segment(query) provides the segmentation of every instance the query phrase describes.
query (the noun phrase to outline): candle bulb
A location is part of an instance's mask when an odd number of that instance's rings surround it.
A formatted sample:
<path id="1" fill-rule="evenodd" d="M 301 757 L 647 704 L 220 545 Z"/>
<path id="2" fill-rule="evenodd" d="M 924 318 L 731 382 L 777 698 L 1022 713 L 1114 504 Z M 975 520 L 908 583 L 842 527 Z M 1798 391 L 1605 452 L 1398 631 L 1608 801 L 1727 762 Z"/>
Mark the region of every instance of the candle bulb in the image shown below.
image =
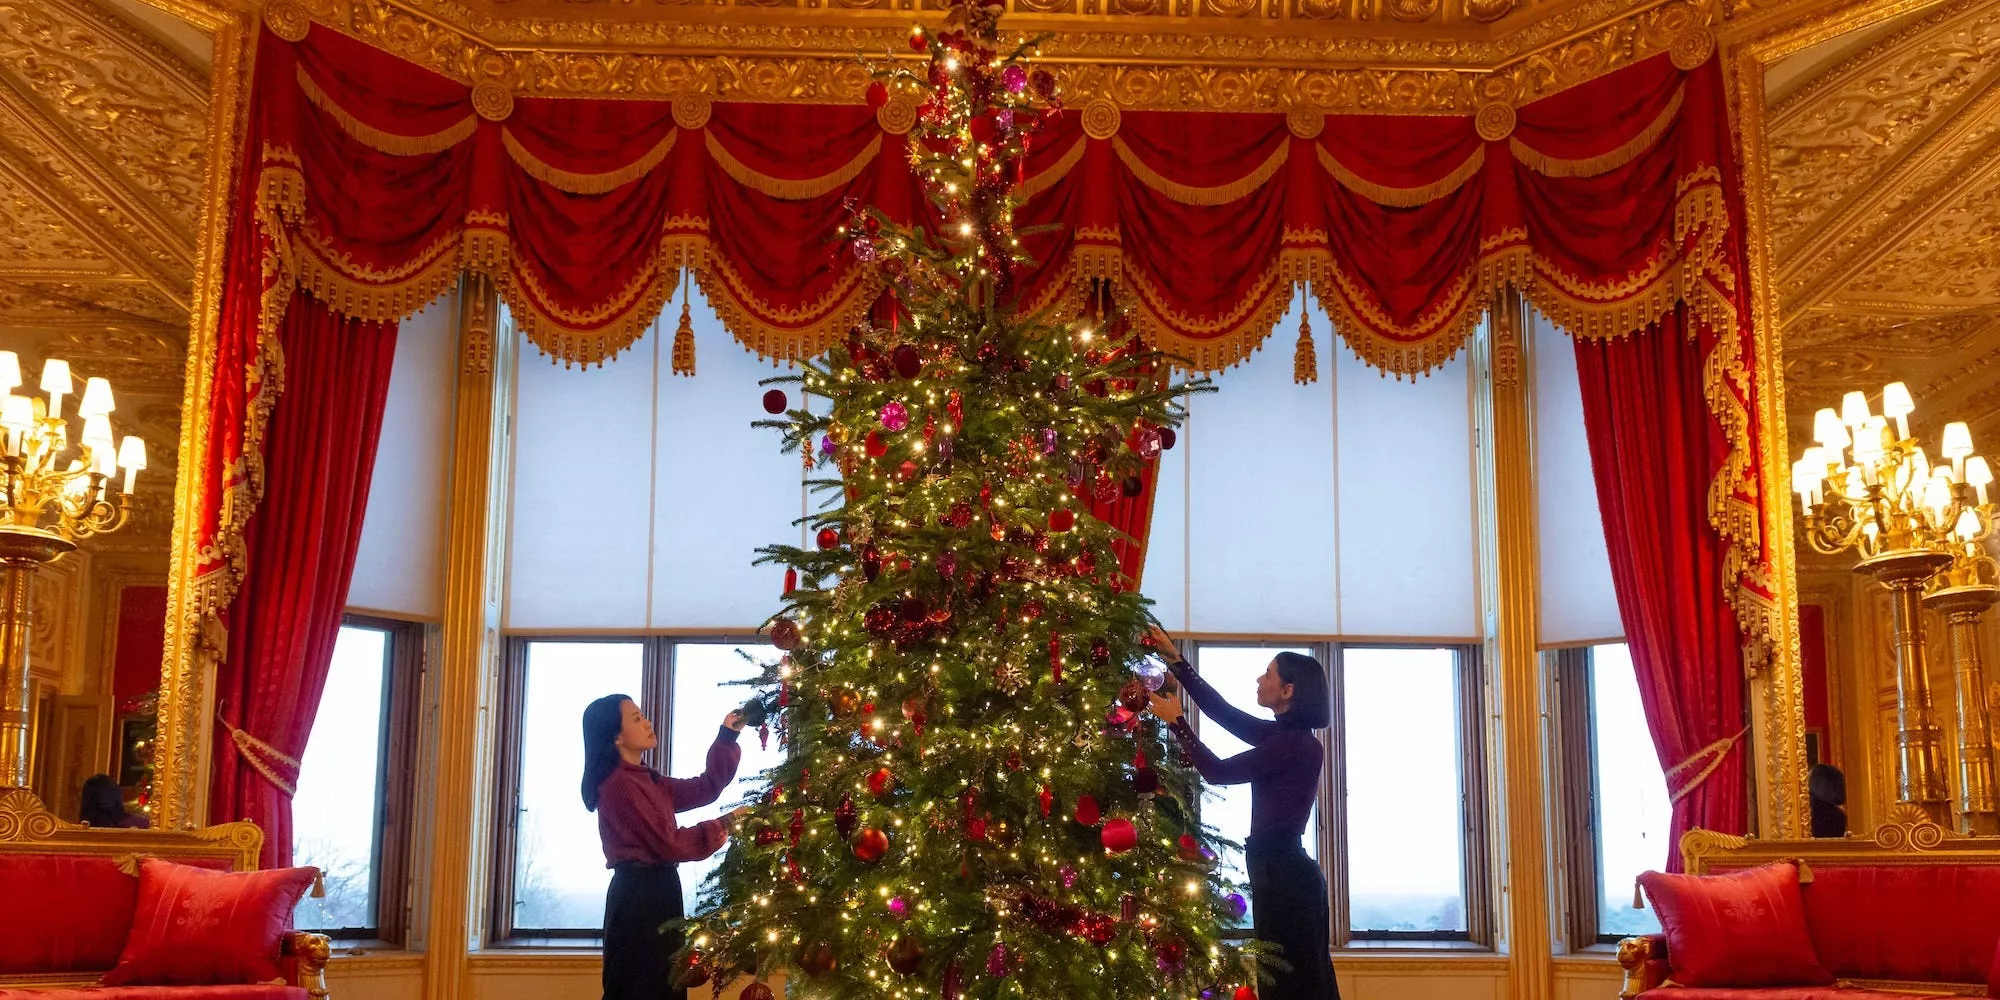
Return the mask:
<path id="1" fill-rule="evenodd" d="M 1971 485 L 1976 492 L 1978 505 L 1986 506 L 1988 502 L 1987 487 L 1994 480 L 1985 458 L 1975 455 L 1967 459 L 1964 464 L 1964 471 L 1961 481 Z"/>
<path id="2" fill-rule="evenodd" d="M 145 444 L 142 439 L 135 435 L 127 435 L 123 440 L 118 451 L 118 464 L 124 468 L 123 493 L 128 495 L 133 493 L 137 472 L 147 467 Z"/>
<path id="3" fill-rule="evenodd" d="M 51 359 L 45 362 L 39 388 L 48 394 L 50 400 L 48 414 L 51 419 L 61 419 L 63 397 L 73 392 L 74 388 L 69 367 L 66 361 L 61 359 Z"/>
<path id="4" fill-rule="evenodd" d="M 1899 441 L 1909 439 L 1908 418 L 1914 410 L 1913 400 L 1905 384 L 1899 381 L 1887 384 L 1883 391 L 1883 402 L 1884 414 L 1895 421 Z"/>
<path id="5" fill-rule="evenodd" d="M 1952 460 L 1952 467 L 1956 476 L 1962 479 L 1964 472 L 1964 459 L 1974 453 L 1968 426 L 1964 421 L 1948 423 L 1944 428 L 1941 453 Z"/>

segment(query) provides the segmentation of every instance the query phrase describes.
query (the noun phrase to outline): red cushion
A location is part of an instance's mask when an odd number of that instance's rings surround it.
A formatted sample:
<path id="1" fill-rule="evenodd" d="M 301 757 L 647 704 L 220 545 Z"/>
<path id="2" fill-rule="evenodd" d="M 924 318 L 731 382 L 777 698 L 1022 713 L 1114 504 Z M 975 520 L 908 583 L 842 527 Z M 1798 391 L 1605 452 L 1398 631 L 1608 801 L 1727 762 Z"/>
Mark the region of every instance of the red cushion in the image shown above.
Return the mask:
<path id="1" fill-rule="evenodd" d="M 316 874 L 313 868 L 295 868 L 243 873 L 218 872 L 147 858 L 141 862 L 138 897 L 130 933 L 117 965 L 102 980 L 106 986 L 238 984 L 268 982 L 278 978 L 282 936 L 290 927 L 293 910 Z"/>
<path id="2" fill-rule="evenodd" d="M 301 987 L 274 985 L 209 985 L 205 986 L 141 986 L 97 987 L 61 990 L 26 989 L 14 990 L 0 988 L 0 1000 L 122 1000 L 308 1000 L 308 992 Z"/>
<path id="3" fill-rule="evenodd" d="M 1814 880 L 1802 888 L 1807 924 L 1818 955 L 1833 974 L 1839 978 L 1961 983 L 1987 983 L 2000 933 L 2000 865 L 1926 863 L 1922 865 L 1814 865 Z"/>
<path id="4" fill-rule="evenodd" d="M 138 883 L 110 858 L 67 855 L 0 855 L 0 924 L 0 974 L 96 973 L 109 968 L 116 962 L 131 925 Z"/>
<path id="5" fill-rule="evenodd" d="M 1667 936 L 1674 983 L 1690 987 L 1810 986 L 1831 984 L 1834 979 L 1819 962 L 1807 932 L 1796 865 L 1786 862 L 1721 875 L 1693 876 L 1648 872 L 1638 877 Z"/>

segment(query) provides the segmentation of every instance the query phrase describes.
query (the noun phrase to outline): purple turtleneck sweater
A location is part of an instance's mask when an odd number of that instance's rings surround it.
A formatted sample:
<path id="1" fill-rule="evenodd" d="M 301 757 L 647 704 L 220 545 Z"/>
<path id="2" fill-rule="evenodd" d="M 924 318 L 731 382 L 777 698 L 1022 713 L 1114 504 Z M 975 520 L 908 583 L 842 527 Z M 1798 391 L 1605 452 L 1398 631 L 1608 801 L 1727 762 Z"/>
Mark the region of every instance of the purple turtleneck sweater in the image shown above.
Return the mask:
<path id="1" fill-rule="evenodd" d="M 1251 748 L 1227 759 L 1220 758 L 1200 742 L 1183 716 L 1170 727 L 1207 783 L 1221 785 L 1249 783 L 1252 790 L 1250 836 L 1301 838 L 1315 801 L 1325 750 L 1311 731 L 1279 720 L 1257 718 L 1231 705 L 1220 693 L 1201 679 L 1184 659 L 1171 665 L 1172 672 L 1208 721 L 1212 721 Z"/>

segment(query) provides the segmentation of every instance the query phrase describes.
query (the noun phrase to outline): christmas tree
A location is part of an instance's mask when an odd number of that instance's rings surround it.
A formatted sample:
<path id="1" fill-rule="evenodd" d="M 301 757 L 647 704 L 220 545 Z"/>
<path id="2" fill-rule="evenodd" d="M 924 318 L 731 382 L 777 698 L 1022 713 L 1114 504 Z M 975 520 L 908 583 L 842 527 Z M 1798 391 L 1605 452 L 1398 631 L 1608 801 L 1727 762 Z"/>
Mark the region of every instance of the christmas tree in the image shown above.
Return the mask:
<path id="1" fill-rule="evenodd" d="M 1026 65 L 1035 42 L 999 52 L 997 8 L 955 4 L 941 33 L 912 32 L 924 70 L 880 69 L 870 102 L 907 92 L 922 99 L 910 155 L 935 212 L 928 228 L 897 225 L 873 210 L 855 206 L 842 249 L 882 276 L 893 304 L 796 374 L 767 380 L 766 407 L 826 501 L 806 524 L 817 545 L 764 549 L 764 560 L 785 566 L 785 602 L 768 631 L 785 656 L 751 714 L 768 710 L 787 749 L 706 888 L 679 967 L 686 986 L 756 978 L 745 998 L 769 998 L 764 980 L 782 972 L 794 997 L 1247 998 L 1251 993 L 1243 950 L 1221 937 L 1244 900 L 1216 876 L 1216 839 L 1192 820 L 1201 784 L 1155 720 L 1141 711 L 1160 673 L 1146 673 L 1146 604 L 1120 573 L 1117 529 L 1091 516 L 1091 506 L 1138 495 L 1197 383 L 1169 381 L 1164 358 L 1122 335 L 1099 295 L 1093 308 L 1026 314 L 1015 306 L 1017 272 L 1026 262 L 1012 218 L 1021 166 L 1033 134 L 1062 110 L 1052 75 Z"/>

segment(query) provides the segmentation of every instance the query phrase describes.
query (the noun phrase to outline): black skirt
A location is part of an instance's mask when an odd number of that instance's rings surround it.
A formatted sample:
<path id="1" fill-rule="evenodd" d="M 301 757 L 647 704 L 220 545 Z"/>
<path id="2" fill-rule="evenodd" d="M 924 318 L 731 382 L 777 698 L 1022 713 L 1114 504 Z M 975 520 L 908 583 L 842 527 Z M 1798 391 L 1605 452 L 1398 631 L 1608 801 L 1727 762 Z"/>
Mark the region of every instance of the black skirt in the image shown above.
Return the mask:
<path id="1" fill-rule="evenodd" d="M 1318 865 L 1305 851 L 1298 836 L 1251 836 L 1246 842 L 1246 867 L 1254 903 L 1253 926 L 1256 938 L 1279 948 L 1281 958 L 1292 967 L 1287 971 L 1274 970 L 1275 982 L 1258 985 L 1261 1000 L 1337 1000 L 1339 993 L 1330 958 L 1330 920 L 1327 884 Z"/>
<path id="2" fill-rule="evenodd" d="M 686 991 L 674 989 L 672 959 L 685 939 L 678 922 L 684 918 L 682 890 L 676 866 L 628 864 L 616 867 L 606 896 L 602 979 L 604 1000 L 679 1000 Z"/>

